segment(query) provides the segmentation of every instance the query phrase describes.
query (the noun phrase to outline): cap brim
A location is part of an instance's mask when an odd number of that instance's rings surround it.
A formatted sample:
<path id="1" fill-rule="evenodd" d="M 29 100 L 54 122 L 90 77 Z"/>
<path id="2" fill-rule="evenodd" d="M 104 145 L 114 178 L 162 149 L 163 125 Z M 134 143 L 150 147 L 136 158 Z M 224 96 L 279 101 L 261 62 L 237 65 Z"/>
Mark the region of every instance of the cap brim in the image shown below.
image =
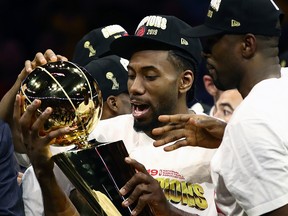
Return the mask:
<path id="1" fill-rule="evenodd" d="M 145 50 L 169 50 L 174 48 L 178 49 L 177 48 L 173 46 L 160 41 L 148 38 L 136 36 L 123 36 L 125 37 L 118 38 L 111 43 L 110 48 L 111 52 L 114 54 L 127 59 L 129 60 L 134 53 L 138 51 Z"/>
<path id="2" fill-rule="evenodd" d="M 204 37 L 211 36 L 223 33 L 225 32 L 222 30 L 217 29 L 209 27 L 205 25 L 200 25 L 193 28 L 191 28 L 182 32 L 185 36 L 189 37 L 198 38 Z"/>

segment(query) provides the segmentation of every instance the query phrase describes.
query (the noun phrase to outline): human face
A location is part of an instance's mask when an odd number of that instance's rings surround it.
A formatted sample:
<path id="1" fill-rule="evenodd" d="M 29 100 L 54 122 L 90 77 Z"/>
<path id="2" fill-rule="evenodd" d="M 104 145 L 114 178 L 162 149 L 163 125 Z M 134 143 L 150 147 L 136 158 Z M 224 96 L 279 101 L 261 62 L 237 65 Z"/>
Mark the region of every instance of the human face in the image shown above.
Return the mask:
<path id="1" fill-rule="evenodd" d="M 130 59 L 128 67 L 128 87 L 132 108 L 132 114 L 134 118 L 134 130 L 139 131 L 150 132 L 152 129 L 161 125 L 158 120 L 158 116 L 161 114 L 172 114 L 176 113 L 178 103 L 178 96 L 179 72 L 175 70 L 174 66 L 168 61 L 168 51 L 145 50 L 137 52 Z"/>
<path id="2" fill-rule="evenodd" d="M 203 56 L 207 61 L 207 68 L 211 76 L 216 87 L 220 90 L 226 90 L 236 88 L 239 84 L 240 80 L 241 64 L 241 59 L 239 58 L 240 50 L 240 35 L 216 35 L 214 36 L 206 37 L 201 40 L 203 48 Z"/>
<path id="3" fill-rule="evenodd" d="M 230 90 L 227 90 L 222 92 L 218 100 L 216 101 L 214 111 L 213 116 L 221 119 L 227 122 L 229 121 L 234 111 L 240 103 L 241 103 L 243 99 L 238 90 L 234 89 Z"/>

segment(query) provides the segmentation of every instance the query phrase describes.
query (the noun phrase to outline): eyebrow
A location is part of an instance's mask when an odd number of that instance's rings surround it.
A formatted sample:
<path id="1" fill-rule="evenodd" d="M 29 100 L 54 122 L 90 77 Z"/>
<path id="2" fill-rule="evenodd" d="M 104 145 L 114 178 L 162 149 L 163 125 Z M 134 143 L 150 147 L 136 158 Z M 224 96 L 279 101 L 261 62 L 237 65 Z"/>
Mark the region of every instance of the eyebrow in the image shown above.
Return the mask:
<path id="1" fill-rule="evenodd" d="M 232 110 L 234 111 L 234 109 L 231 105 L 230 103 L 220 103 L 219 106 L 223 107 L 227 106 L 228 107 Z"/>
<path id="2" fill-rule="evenodd" d="M 157 71 L 159 71 L 159 69 L 154 66 L 143 66 L 142 68 L 141 66 L 141 71 L 145 72 L 146 71 L 152 70 Z M 134 68 L 132 66 L 128 65 L 127 68 L 128 69 L 130 69 L 134 71 Z"/>

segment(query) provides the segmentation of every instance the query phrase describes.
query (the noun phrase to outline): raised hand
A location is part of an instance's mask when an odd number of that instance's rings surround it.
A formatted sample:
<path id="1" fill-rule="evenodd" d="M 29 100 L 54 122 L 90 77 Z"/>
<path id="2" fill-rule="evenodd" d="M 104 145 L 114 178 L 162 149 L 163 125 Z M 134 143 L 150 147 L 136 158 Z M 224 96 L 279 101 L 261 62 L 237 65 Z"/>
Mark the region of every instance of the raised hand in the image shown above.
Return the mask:
<path id="1" fill-rule="evenodd" d="M 174 115 L 165 115 L 159 116 L 158 120 L 162 122 L 167 123 L 167 125 L 152 130 L 152 134 L 160 137 L 154 142 L 154 146 L 157 147 L 162 146 L 168 143 L 176 141 L 176 142 L 170 145 L 164 147 L 164 151 L 171 151 L 181 147 L 188 146 L 196 146 L 208 148 L 218 148 L 221 142 L 224 132 L 226 126 L 225 122 L 219 119 L 209 116 L 205 115 L 189 114 L 178 114 Z"/>
<path id="2" fill-rule="evenodd" d="M 53 169 L 54 164 L 51 158 L 51 154 L 49 144 L 53 139 L 59 136 L 69 133 L 72 129 L 68 127 L 59 129 L 45 134 L 41 133 L 43 130 L 45 121 L 47 120 L 52 112 L 52 109 L 48 107 L 36 120 L 35 118 L 35 114 L 40 106 L 41 102 L 40 100 L 34 100 L 32 104 L 28 106 L 28 107 L 21 117 L 21 98 L 17 94 L 14 107 L 14 121 L 17 126 L 19 137 L 24 144 L 27 150 L 27 154 L 34 168 L 44 169 L 44 171 L 48 171 Z"/>

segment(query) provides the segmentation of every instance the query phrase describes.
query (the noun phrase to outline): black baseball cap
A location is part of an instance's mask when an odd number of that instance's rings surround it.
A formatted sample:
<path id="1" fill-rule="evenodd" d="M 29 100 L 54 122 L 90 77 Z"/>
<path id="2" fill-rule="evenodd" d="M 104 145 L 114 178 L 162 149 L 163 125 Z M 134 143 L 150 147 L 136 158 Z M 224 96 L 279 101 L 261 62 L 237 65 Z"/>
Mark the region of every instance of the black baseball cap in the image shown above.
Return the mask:
<path id="1" fill-rule="evenodd" d="M 98 59 L 94 59 L 87 64 L 84 68 L 88 71 L 97 82 L 102 93 L 103 101 L 106 101 L 110 95 L 116 96 L 122 93 L 128 93 L 127 83 L 128 77 L 127 68 L 128 60 L 115 55 L 112 55 L 104 57 Z"/>
<path id="2" fill-rule="evenodd" d="M 142 19 L 137 28 L 134 35 L 126 36 L 117 39 L 112 42 L 110 47 L 113 53 L 129 60 L 133 53 L 143 50 L 175 50 L 179 51 L 186 57 L 194 63 L 197 68 L 201 58 L 201 53 L 202 47 L 199 39 L 194 38 L 190 38 L 181 34 L 182 30 L 193 28 L 183 21 L 178 18 L 174 16 L 160 15 L 150 15 Z"/>
<path id="3" fill-rule="evenodd" d="M 111 55 L 110 48 L 110 46 L 111 42 L 117 38 L 121 37 L 128 34 L 126 30 L 121 26 L 116 24 L 112 25 L 110 25 L 94 29 L 85 35 L 80 40 L 76 45 L 73 55 L 72 62 L 76 63 L 82 66 L 84 66 L 89 63 L 93 59 L 109 55 Z"/>
<path id="4" fill-rule="evenodd" d="M 280 18 L 281 12 L 277 5 L 271 0 L 211 0 L 208 12 L 204 24 L 193 28 L 188 30 L 184 30 L 183 33 L 192 37 L 203 37 L 215 35 L 220 34 L 242 34 L 251 33 L 256 35 L 271 36 L 281 36 Z"/>

